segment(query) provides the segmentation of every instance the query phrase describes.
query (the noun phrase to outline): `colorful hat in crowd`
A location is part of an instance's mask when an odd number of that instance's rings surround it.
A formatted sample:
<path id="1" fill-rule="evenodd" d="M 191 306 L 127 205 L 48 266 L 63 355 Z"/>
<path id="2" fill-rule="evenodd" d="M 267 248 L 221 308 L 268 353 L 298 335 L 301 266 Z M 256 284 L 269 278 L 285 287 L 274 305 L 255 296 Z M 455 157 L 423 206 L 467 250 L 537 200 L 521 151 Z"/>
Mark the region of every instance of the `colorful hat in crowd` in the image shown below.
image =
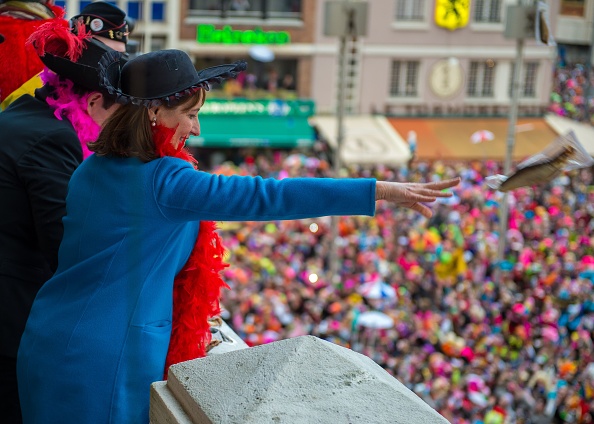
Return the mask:
<path id="1" fill-rule="evenodd" d="M 188 54 L 180 50 L 170 49 L 147 53 L 139 56 L 121 66 L 121 55 L 117 52 L 110 52 L 103 57 L 100 63 L 100 74 L 101 84 L 109 93 L 117 96 L 119 103 L 125 104 L 130 103 L 149 107 L 161 104 L 174 104 L 178 100 L 194 92 L 199 88 L 209 89 L 209 84 L 221 82 L 225 79 L 234 78 L 247 67 L 245 61 L 239 61 L 232 64 L 224 64 L 197 71 L 194 66 Z"/>
<path id="2" fill-rule="evenodd" d="M 78 24 L 82 24 L 86 33 L 90 33 L 94 36 L 98 36 L 125 43 L 128 43 L 128 36 L 130 32 L 130 20 L 126 18 L 126 14 L 118 8 L 106 2 L 98 1 L 90 4 L 81 10 L 80 14 L 75 16 L 70 19 L 70 25 L 74 33 L 77 33 L 79 26 Z"/>
<path id="3" fill-rule="evenodd" d="M 41 25 L 37 30 L 32 33 L 27 42 L 33 46 L 45 66 L 60 76 L 65 78 L 77 85 L 92 91 L 97 91 L 101 89 L 99 82 L 99 61 L 104 54 L 115 50 L 93 38 L 91 33 L 86 32 L 82 23 L 78 23 L 77 31 L 72 31 L 67 21 L 63 19 L 53 19 Z"/>

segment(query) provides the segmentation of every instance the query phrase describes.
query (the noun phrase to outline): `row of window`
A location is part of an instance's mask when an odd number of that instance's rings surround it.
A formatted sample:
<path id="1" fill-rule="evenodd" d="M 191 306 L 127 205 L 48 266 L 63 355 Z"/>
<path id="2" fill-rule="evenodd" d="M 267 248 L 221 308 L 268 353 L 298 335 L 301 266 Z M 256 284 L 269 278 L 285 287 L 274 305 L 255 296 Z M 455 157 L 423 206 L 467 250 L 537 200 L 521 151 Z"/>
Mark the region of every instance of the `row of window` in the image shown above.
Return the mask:
<path id="1" fill-rule="evenodd" d="M 216 17 L 220 18 L 233 17 L 264 19 L 274 18 L 277 19 L 301 19 L 302 7 L 302 0 L 190 0 L 190 14 L 201 17 Z"/>
<path id="2" fill-rule="evenodd" d="M 390 89 L 390 95 L 393 97 L 418 97 L 420 92 L 418 90 L 420 85 L 419 76 L 420 61 L 408 61 L 396 60 L 392 62 Z M 490 59 L 486 61 L 471 61 L 469 67 L 466 82 L 466 95 L 473 98 L 486 97 L 493 97 L 495 80 L 496 62 Z M 532 98 L 536 97 L 536 80 L 539 62 L 529 61 L 523 64 L 522 71 L 520 92 L 520 96 L 526 98 Z M 508 94 L 511 98 L 512 88 L 512 77 L 508 87 Z M 511 75 L 514 74 L 515 64 L 512 64 Z"/>
<path id="3" fill-rule="evenodd" d="M 262 19 L 274 18 L 279 19 L 301 19 L 302 11 L 302 0 L 190 0 L 190 15 L 204 17 L 216 17 L 220 18 L 235 17 L 240 17 Z M 395 0 L 395 21 L 412 22 L 424 22 L 431 13 L 427 7 L 433 5 L 433 1 L 421 0 Z M 503 0 L 473 0 L 471 10 L 473 21 L 479 23 L 502 23 L 502 16 Z M 150 13 L 147 17 L 141 1 L 127 1 L 127 15 L 136 20 L 149 20 L 157 22 L 166 21 L 166 1 L 150 1 Z M 583 16 L 584 0 L 561 0 L 561 14 Z M 65 7 L 67 2 L 63 0 L 56 0 L 55 4 L 61 7 Z M 81 0 L 79 4 L 80 10 L 92 2 Z M 116 1 L 107 2 L 116 5 Z M 452 1 L 452 7 L 455 7 L 455 1 Z"/>
<path id="4" fill-rule="evenodd" d="M 473 0 L 471 13 L 474 22 L 481 23 L 502 23 L 502 9 L 505 2 L 501 0 Z M 435 2 L 431 0 L 428 4 L 426 0 L 396 0 L 396 21 L 421 22 L 426 20 L 426 13 L 429 13 L 425 7 Z M 561 0 L 559 7 L 559 15 L 583 17 L 585 10 L 585 0 Z M 456 0 L 454 0 L 450 2 L 455 9 Z"/>
<path id="5" fill-rule="evenodd" d="M 433 1 L 419 0 L 396 0 L 396 21 L 415 22 L 424 22 L 426 19 L 426 15 L 431 12 L 426 8 L 434 3 Z M 474 22 L 483 23 L 498 23 L 502 22 L 502 14 L 503 0 L 474 0 L 472 3 L 472 9 L 471 11 Z M 451 2 L 453 7 L 456 7 L 455 2 Z"/>
<path id="6" fill-rule="evenodd" d="M 221 18 L 232 17 L 259 18 L 259 19 L 278 18 L 301 19 L 302 5 L 301 0 L 190 0 L 190 14 L 203 17 L 217 17 Z M 143 20 L 147 18 L 153 21 L 165 21 L 165 1 L 154 1 L 150 3 L 151 10 L 150 16 L 145 16 L 142 1 L 128 1 L 126 5 L 127 15 L 136 20 Z M 396 19 L 402 21 L 425 21 L 425 0 L 397 0 L 396 7 Z M 500 11 L 501 7 L 500 0 L 475 0 L 475 21 L 499 22 L 501 18 Z M 93 1 L 80 0 L 79 5 L 80 11 Z M 63 0 L 55 0 L 56 5 L 65 8 L 67 2 Z M 106 1 L 109 3 L 117 6 L 116 1 Z"/>
<path id="7" fill-rule="evenodd" d="M 147 17 L 144 9 L 144 1 L 128 1 L 125 8 L 125 11 L 128 16 L 135 20 L 149 20 L 153 22 L 164 22 L 166 19 L 166 1 L 150 1 L 150 13 Z M 93 1 L 79 1 L 79 11 L 89 5 Z M 66 8 L 67 1 L 56 0 L 54 5 L 64 8 Z M 117 6 L 116 1 L 107 1 L 107 3 Z"/>
<path id="8" fill-rule="evenodd" d="M 190 14 L 198 16 L 206 16 L 223 18 L 230 17 L 240 17 L 265 19 L 270 18 L 278 18 L 301 19 L 302 9 L 302 0 L 190 0 Z M 395 17 L 397 21 L 425 21 L 428 12 L 427 7 L 432 3 L 425 0 L 395 0 Z M 474 0 L 473 5 L 473 17 L 475 22 L 491 22 L 496 23 L 501 22 L 503 0 Z"/>

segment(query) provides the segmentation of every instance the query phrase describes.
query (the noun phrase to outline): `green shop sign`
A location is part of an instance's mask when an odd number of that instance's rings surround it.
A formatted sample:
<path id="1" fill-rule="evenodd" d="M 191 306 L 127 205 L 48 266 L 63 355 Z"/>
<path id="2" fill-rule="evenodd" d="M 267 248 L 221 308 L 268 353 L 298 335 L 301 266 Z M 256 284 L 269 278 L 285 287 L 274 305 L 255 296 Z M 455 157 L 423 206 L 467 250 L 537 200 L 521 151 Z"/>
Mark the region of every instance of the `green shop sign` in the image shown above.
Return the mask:
<path id="1" fill-rule="evenodd" d="M 208 24 L 201 24 L 197 26 L 197 43 L 204 43 L 227 44 L 288 44 L 290 41 L 290 34 L 285 31 L 264 31 L 261 27 L 256 27 L 252 30 L 234 30 L 231 26 L 227 25 L 220 29 L 216 29 L 214 25 Z"/>
<path id="2" fill-rule="evenodd" d="M 210 115 L 229 115 L 268 116 L 295 116 L 308 117 L 314 115 L 314 104 L 313 100 L 266 100 L 268 99 L 255 100 L 241 99 L 229 100 L 217 98 L 209 98 L 200 110 L 199 116 Z"/>

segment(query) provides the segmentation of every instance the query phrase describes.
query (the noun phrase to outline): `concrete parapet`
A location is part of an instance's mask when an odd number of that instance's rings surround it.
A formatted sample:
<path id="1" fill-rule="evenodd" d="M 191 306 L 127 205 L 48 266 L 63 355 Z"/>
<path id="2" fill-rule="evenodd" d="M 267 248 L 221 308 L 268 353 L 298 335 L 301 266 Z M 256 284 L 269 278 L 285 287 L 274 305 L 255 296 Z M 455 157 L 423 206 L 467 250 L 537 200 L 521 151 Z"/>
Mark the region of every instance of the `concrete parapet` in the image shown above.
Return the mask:
<path id="1" fill-rule="evenodd" d="M 447 420 L 437 413 L 415 394 L 366 356 L 312 336 L 303 336 L 251 348 L 232 351 L 174 365 L 170 368 L 168 381 L 154 383 L 151 392 L 151 424 L 246 423 L 314 423 L 327 424 L 348 423 L 433 424 L 448 424 Z"/>

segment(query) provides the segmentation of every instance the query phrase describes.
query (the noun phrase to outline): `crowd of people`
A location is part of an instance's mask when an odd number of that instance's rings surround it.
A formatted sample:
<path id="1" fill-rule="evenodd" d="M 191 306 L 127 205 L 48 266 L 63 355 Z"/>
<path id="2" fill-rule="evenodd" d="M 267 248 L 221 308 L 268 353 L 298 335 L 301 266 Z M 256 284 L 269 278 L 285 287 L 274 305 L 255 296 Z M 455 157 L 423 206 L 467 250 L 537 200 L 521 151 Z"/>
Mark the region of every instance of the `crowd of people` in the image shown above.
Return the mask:
<path id="1" fill-rule="evenodd" d="M 462 181 L 451 199 L 437 201 L 432 219 L 379 202 L 375 217 L 341 217 L 338 223 L 339 278 L 333 278 L 328 260 L 331 247 L 331 222 L 329 218 L 293 221 L 233 223 L 223 224 L 220 231 L 232 265 L 223 272 L 230 289 L 223 292 L 224 319 L 251 346 L 309 333 L 368 355 L 454 424 L 553 423 L 591 423 L 594 417 L 594 299 L 591 288 L 594 280 L 593 193 L 590 168 L 559 177 L 547 186 L 519 189 L 508 195 L 511 203 L 504 259 L 498 260 L 499 207 L 504 195 L 485 186 L 485 176 L 501 173 L 502 164 L 491 161 L 470 163 L 414 162 L 408 168 L 374 167 L 350 167 L 344 176 L 375 177 L 379 180 L 429 181 L 461 175 Z M 213 172 L 268 176 L 281 179 L 292 176 L 330 176 L 332 167 L 320 149 L 315 156 L 278 152 L 260 152 L 237 164 L 225 163 Z M 361 325 L 357 320 L 368 311 L 376 311 L 391 318 L 392 326 Z M 368 290 L 371 284 L 385 290 Z"/>
<path id="2" fill-rule="evenodd" d="M 550 101 L 549 109 L 552 113 L 579 121 L 594 124 L 592 120 L 594 109 L 594 99 L 591 93 L 594 92 L 594 73 L 583 64 L 579 63 L 572 64 L 560 61 L 555 65 L 552 91 Z"/>
<path id="3" fill-rule="evenodd" d="M 406 167 L 348 167 L 343 176 L 379 180 L 326 180 L 266 181 L 267 188 L 255 189 L 261 179 L 244 178 L 212 192 L 208 208 L 197 193 L 222 179 L 195 172 L 193 159 L 180 149 L 187 138 L 200 132 L 197 117 L 207 83 L 234 76 L 246 67 L 242 62 L 198 74 L 188 55 L 178 50 L 152 52 L 123 64 L 129 27 L 124 12 L 104 2 L 95 2 L 67 23 L 59 12 L 31 36 L 32 44 L 47 69 L 37 79 L 45 85 L 32 95 L 22 94 L 2 114 L 6 138 L 20 143 L 6 143 L 5 190 L 12 208 L 6 210 L 2 259 L 12 265 L 3 270 L 5 327 L 0 362 L 3 419 L 21 423 L 17 386 L 17 348 L 19 353 L 18 386 L 26 422 L 54 420 L 86 421 L 110 419 L 145 422 L 148 415 L 148 386 L 165 372 L 167 365 L 203 355 L 211 338 L 207 319 L 218 311 L 216 300 L 204 301 L 204 286 L 214 298 L 225 282 L 222 317 L 252 346 L 310 333 L 369 356 L 454 424 L 501 424 L 590 423 L 594 421 L 594 258 L 592 169 L 577 170 L 540 187 L 517 189 L 507 198 L 485 186 L 485 177 L 502 172 L 497 162 L 453 163 L 411 161 Z M 215 168 L 213 172 L 277 178 L 333 176 L 323 144 L 316 144 L 313 154 L 261 151 Z M 577 66 L 558 68 L 551 110 L 573 119 L 589 121 L 587 69 Z M 46 282 L 56 269 L 66 190 L 72 171 L 90 155 L 86 142 L 96 138 L 91 158 L 82 164 L 69 184 L 69 211 L 58 271 Z M 220 225 L 229 264 L 219 279 L 203 270 L 224 268 L 212 219 L 221 217 L 241 220 Z M 260 88 L 270 93 L 295 90 L 293 79 L 282 80 L 273 71 Z M 499 235 L 499 210 L 503 200 L 510 200 L 509 230 Z M 358 214 L 334 220 L 326 217 L 287 221 L 287 216 L 321 216 L 338 212 Z M 197 333 L 183 325 L 200 322 L 200 343 L 184 338 Z M 81 49 L 67 49 L 45 39 L 50 35 Z M 437 199 L 431 219 L 420 202 Z M 33 297 L 37 297 L 23 337 L 22 332 Z M 371 216 L 379 192 L 395 204 L 380 201 Z M 507 247 L 501 259 L 497 253 L 502 236 Z M 178 293 L 201 294 L 188 302 Z M 428 183 L 424 185 L 392 184 L 384 181 Z M 130 83 L 144 74 L 147 85 Z M 439 190 L 456 186 L 453 197 Z M 137 188 L 151 185 L 158 195 Z M 271 218 L 263 223 L 242 220 Z M 379 321 L 363 320 L 372 313 Z M 60 402 L 67 391 L 69 403 Z M 367 196 L 374 186 L 376 197 Z M 332 199 L 319 195 L 332 192 Z"/>
<path id="4" fill-rule="evenodd" d="M 281 78 L 278 71 L 273 67 L 269 67 L 266 72 L 245 72 L 239 75 L 236 79 L 232 79 L 224 82 L 221 86 L 220 91 L 216 90 L 213 92 L 215 96 L 234 97 L 239 97 L 251 99 L 279 98 L 286 99 L 292 99 L 296 97 L 296 80 L 294 75 L 290 72 L 284 73 Z"/>
<path id="5" fill-rule="evenodd" d="M 195 159 L 183 148 L 189 137 L 200 135 L 199 113 L 211 84 L 236 77 L 247 68 L 245 60 L 198 70 L 189 55 L 180 49 L 164 49 L 129 58 L 125 50 L 129 28 L 123 11 L 106 2 L 94 2 L 68 21 L 60 14 L 37 27 L 28 39 L 46 68 L 38 77 L 41 88 L 24 87 L 0 115 L 2 131 L 1 191 L 10 208 L 3 209 L 0 230 L 1 295 L 0 408 L 5 422 L 16 423 L 146 423 L 149 419 L 151 383 L 167 378 L 168 366 L 205 356 L 213 344 L 210 321 L 220 313 L 219 299 L 221 288 L 227 286 L 220 273 L 225 267 L 224 250 L 213 221 L 278 221 L 333 216 L 374 215 L 378 199 L 429 217 L 432 213 L 426 204 L 453 196 L 449 189 L 460 183 L 460 177 L 423 183 L 406 183 L 365 178 L 308 178 L 264 179 L 259 176 L 227 177 L 197 171 Z"/>

